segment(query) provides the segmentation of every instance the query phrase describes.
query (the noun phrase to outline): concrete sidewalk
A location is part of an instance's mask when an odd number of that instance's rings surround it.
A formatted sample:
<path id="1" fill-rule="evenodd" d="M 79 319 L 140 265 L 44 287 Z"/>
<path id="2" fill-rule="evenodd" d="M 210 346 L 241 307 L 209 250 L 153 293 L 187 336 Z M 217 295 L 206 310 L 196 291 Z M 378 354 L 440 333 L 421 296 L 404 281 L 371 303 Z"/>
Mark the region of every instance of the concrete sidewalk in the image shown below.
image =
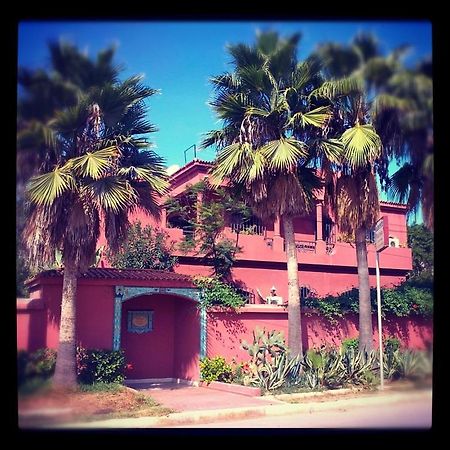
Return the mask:
<path id="1" fill-rule="evenodd" d="M 410 402 L 415 400 L 432 401 L 432 392 L 430 388 L 420 390 L 407 390 L 399 392 L 389 391 L 381 391 L 369 393 L 361 393 L 351 398 L 341 398 L 340 394 L 335 393 L 335 399 L 320 400 L 320 396 L 313 397 L 303 394 L 290 394 L 289 399 L 302 401 L 299 403 L 284 403 L 277 399 L 270 396 L 262 397 L 261 400 L 267 399 L 269 403 L 261 406 L 256 405 L 216 409 L 194 410 L 175 413 L 160 417 L 150 417 L 113 419 L 83 423 L 71 423 L 55 425 L 48 428 L 57 429 L 100 429 L 123 428 L 153 428 L 170 427 L 182 425 L 195 425 L 227 420 L 251 418 L 266 416 L 276 416 L 300 413 L 308 414 L 318 411 L 329 411 L 360 407 L 371 405 L 386 405 L 403 402 Z"/>

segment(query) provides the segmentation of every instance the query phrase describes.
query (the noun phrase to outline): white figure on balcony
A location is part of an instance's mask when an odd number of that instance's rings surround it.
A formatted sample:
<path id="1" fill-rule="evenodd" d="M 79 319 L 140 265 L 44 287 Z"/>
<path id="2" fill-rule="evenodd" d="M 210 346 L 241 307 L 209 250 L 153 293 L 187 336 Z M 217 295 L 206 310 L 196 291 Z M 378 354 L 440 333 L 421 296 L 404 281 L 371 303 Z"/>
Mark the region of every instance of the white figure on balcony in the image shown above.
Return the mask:
<path id="1" fill-rule="evenodd" d="M 274 286 L 273 285 L 270 291 L 270 295 L 266 297 L 266 300 L 267 304 L 271 304 L 282 305 L 283 301 L 283 299 L 281 296 L 277 296 L 276 293 L 276 287 Z"/>

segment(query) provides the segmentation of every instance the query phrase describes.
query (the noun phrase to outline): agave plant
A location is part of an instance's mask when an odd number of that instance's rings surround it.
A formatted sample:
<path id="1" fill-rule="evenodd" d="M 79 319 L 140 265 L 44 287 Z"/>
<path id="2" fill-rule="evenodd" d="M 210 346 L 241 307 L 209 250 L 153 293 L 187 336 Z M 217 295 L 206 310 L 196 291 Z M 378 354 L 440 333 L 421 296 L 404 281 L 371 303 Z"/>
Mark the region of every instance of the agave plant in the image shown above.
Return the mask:
<path id="1" fill-rule="evenodd" d="M 356 351 L 352 348 L 348 348 L 342 355 L 342 361 L 345 371 L 345 382 L 352 384 L 365 384 L 365 376 L 366 372 L 376 370 L 377 362 L 377 355 L 375 351 L 368 352 L 360 351 Z"/>

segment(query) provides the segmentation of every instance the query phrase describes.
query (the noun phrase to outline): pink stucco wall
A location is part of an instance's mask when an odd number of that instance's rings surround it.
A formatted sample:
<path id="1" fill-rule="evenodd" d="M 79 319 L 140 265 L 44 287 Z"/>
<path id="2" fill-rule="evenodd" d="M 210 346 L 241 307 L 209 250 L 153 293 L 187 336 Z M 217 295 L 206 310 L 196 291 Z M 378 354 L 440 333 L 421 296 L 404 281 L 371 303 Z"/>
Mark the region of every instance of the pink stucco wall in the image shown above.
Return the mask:
<path id="1" fill-rule="evenodd" d="M 173 355 L 174 361 L 174 377 L 187 380 L 198 380 L 200 375 L 198 363 L 200 346 L 200 317 L 197 305 L 193 302 L 184 299 L 175 303 L 175 308 L 174 325 L 175 329 L 174 338 L 174 351 Z"/>
<path id="2" fill-rule="evenodd" d="M 17 314 L 16 318 L 17 322 L 17 346 L 18 350 L 27 350 L 34 351 L 40 348 L 46 347 L 47 324 L 46 317 L 46 310 L 42 299 L 18 299 L 17 304 Z"/>
<path id="3" fill-rule="evenodd" d="M 78 282 L 77 299 L 77 328 L 76 326 L 77 340 L 80 345 L 86 348 L 111 348 L 113 324 L 112 320 L 113 308 L 113 285 L 99 283 L 99 280 L 93 280 L 89 282 Z M 60 311 L 62 283 L 61 279 L 54 280 L 50 280 L 43 286 L 42 293 L 47 310 L 47 318 L 48 324 L 46 338 L 46 346 L 50 348 L 58 348 Z"/>
<path id="4" fill-rule="evenodd" d="M 208 314 L 207 343 L 207 355 L 211 357 L 222 355 L 229 363 L 233 358 L 237 361 L 244 361 L 249 359 L 248 353 L 241 348 L 241 341 L 254 342 L 252 333 L 257 327 L 261 329 L 282 331 L 287 343 L 288 329 L 287 311 L 284 307 L 266 306 L 247 307 L 238 314 L 232 312 L 212 312 Z M 354 315 L 348 315 L 343 319 L 339 319 L 336 324 L 332 324 L 327 320 L 314 314 L 309 315 L 303 314 L 302 319 L 302 339 L 304 348 L 319 347 L 324 344 L 339 346 L 344 339 L 358 336 L 358 317 Z M 433 329 L 431 320 L 420 318 L 395 318 L 391 317 L 383 321 L 383 337 L 392 336 L 398 338 L 404 347 L 415 349 L 424 349 L 433 339 Z M 375 316 L 373 322 L 373 339 L 374 347 L 378 347 L 378 331 Z"/>

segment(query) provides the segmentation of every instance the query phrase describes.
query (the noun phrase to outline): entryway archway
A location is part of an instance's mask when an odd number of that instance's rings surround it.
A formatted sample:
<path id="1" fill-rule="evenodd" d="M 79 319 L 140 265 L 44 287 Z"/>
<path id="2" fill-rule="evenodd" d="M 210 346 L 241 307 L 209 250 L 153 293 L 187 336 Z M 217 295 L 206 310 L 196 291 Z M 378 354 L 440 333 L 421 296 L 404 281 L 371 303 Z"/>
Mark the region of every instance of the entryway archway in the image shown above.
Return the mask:
<path id="1" fill-rule="evenodd" d="M 198 360 L 206 354 L 206 317 L 198 308 L 200 290 L 193 288 L 164 288 L 130 287 L 116 286 L 115 291 L 113 348 L 124 350 L 127 363 L 131 365 L 128 375 L 128 379 L 184 379 L 191 380 L 198 379 Z"/>

